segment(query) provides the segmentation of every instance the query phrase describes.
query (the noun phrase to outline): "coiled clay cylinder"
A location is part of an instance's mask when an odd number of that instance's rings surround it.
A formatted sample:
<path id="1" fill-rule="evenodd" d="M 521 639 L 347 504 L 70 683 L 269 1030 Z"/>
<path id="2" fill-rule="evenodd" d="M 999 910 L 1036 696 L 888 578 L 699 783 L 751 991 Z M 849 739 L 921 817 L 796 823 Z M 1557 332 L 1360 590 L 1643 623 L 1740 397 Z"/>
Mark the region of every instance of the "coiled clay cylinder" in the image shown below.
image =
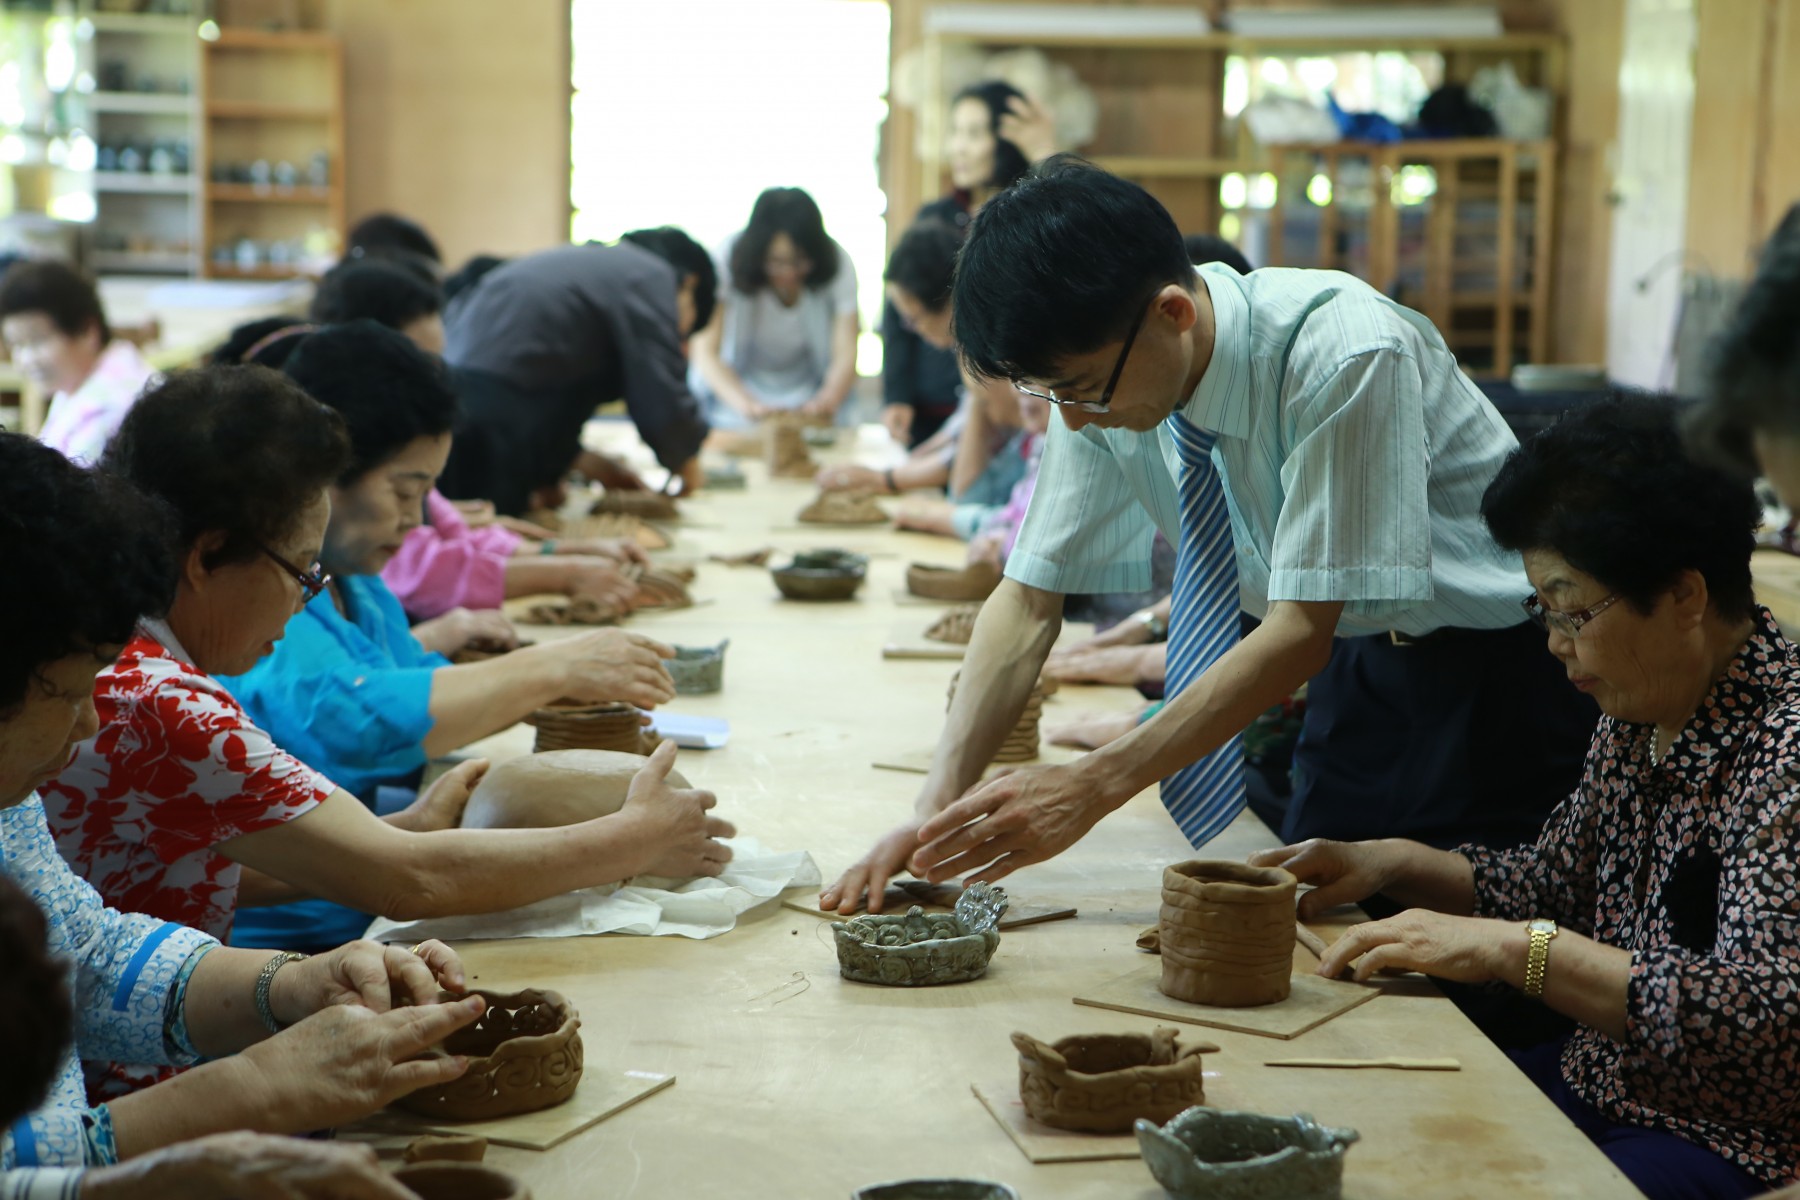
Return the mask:
<path id="1" fill-rule="evenodd" d="M 1297 881 L 1292 874 L 1277 868 L 1259 868 L 1230 861 L 1192 861 L 1165 868 L 1159 926 L 1163 993 L 1179 1000 L 1219 1007 L 1249 1007 L 1276 1003 L 1289 995 L 1295 939 Z"/>

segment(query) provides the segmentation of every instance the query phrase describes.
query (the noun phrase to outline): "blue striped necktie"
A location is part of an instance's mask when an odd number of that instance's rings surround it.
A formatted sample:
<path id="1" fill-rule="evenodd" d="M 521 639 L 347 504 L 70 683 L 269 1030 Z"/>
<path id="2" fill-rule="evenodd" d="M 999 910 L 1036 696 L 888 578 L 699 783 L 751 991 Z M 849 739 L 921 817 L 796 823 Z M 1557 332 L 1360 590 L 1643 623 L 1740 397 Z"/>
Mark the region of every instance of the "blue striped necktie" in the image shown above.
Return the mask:
<path id="1" fill-rule="evenodd" d="M 1175 575 L 1166 674 L 1168 695 L 1174 697 L 1196 680 L 1239 640 L 1240 599 L 1234 547 L 1223 486 L 1210 456 L 1216 438 L 1176 412 L 1167 419 L 1180 457 L 1181 526 Z M 1161 799 L 1190 844 L 1199 848 L 1221 833 L 1245 806 L 1241 732 L 1213 752 L 1161 780 Z"/>

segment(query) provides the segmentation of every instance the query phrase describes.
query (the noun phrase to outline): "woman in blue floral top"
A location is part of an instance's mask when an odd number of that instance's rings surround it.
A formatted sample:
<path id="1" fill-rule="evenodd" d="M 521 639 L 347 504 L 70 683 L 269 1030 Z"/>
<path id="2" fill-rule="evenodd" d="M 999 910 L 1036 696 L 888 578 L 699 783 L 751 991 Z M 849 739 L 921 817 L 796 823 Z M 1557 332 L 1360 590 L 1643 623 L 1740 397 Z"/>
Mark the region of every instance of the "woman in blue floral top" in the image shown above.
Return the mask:
<path id="1" fill-rule="evenodd" d="M 114 481 L 80 470 L 53 450 L 18 434 L 0 436 L 0 630 L 0 870 L 46 915 L 50 952 L 70 964 L 76 1045 L 64 1056 L 45 1104 L 10 1123 L 0 1137 L 0 1196 L 62 1195 L 76 1186 L 60 1171 L 132 1158 L 176 1142 L 226 1130 L 302 1133 L 363 1115 L 412 1089 L 458 1076 L 467 1064 L 455 1059 L 407 1061 L 481 1013 L 480 998 L 436 1005 L 440 986 L 461 990 L 462 967 L 448 947 L 426 942 L 418 954 L 361 942 L 309 959 L 221 947 L 209 936 L 174 923 L 110 909 L 59 857 L 34 788 L 64 765 L 74 745 L 94 732 L 93 682 L 142 616 L 165 610 L 175 581 L 169 535 L 146 500 Z M 100 1059 L 185 1064 L 216 1058 L 173 1080 L 95 1108 L 88 1106 L 76 1053 Z M 419 1007 L 392 1009 L 396 994 L 418 1001 Z"/>
<path id="2" fill-rule="evenodd" d="M 1483 513 L 1499 543 L 1522 552 L 1534 591 L 1525 606 L 1548 631 L 1548 649 L 1603 710 L 1579 789 L 1551 814 L 1537 843 L 1502 852 L 1464 845 L 1452 853 L 1397 839 L 1359 843 L 1309 842 L 1254 856 L 1319 886 L 1303 902 L 1302 917 L 1381 892 L 1411 910 L 1350 929 L 1322 960 L 1320 973 L 1406 968 L 1465 983 L 1513 985 L 1578 1023 L 1568 1039 L 1514 1054 L 1514 1059 L 1639 1188 L 1655 1199 L 1747 1197 L 1800 1178 L 1800 891 L 1794 857 L 1800 782 L 1800 657 L 1752 595 L 1749 562 L 1761 509 L 1748 484 L 1686 457 L 1671 404 L 1640 397 L 1602 400 L 1565 417 L 1513 455 L 1486 493 Z"/>

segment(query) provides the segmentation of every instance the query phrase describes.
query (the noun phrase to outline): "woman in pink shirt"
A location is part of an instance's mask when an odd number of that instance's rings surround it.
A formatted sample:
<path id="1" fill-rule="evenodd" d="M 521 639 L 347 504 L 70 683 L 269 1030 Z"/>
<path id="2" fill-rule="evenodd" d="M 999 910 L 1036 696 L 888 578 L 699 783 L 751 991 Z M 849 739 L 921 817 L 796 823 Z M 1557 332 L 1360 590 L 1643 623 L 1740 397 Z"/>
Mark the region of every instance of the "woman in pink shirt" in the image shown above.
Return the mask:
<path id="1" fill-rule="evenodd" d="M 141 393 L 159 377 L 134 344 L 113 337 L 93 282 L 71 265 L 57 260 L 18 262 L 0 280 L 0 331 L 19 370 L 53 397 L 40 439 L 80 465 L 92 465 Z"/>

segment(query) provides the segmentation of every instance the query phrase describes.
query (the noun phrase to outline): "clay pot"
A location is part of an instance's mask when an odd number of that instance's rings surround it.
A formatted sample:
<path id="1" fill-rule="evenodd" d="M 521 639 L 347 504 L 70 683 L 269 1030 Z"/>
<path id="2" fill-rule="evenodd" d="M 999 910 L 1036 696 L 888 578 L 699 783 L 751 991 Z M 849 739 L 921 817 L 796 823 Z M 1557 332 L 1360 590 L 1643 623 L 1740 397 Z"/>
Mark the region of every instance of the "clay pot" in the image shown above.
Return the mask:
<path id="1" fill-rule="evenodd" d="M 509 1175 L 489 1167 L 466 1163 L 433 1162 L 401 1166 L 393 1172 L 396 1180 L 422 1200 L 530 1200 L 530 1194 L 523 1184 Z"/>
<path id="2" fill-rule="evenodd" d="M 531 712 L 523 721 L 537 729 L 533 752 L 576 749 L 607 750 L 640 755 L 649 755 L 661 741 L 641 724 L 639 710 L 628 704 L 589 704 L 566 700 Z"/>
<path id="3" fill-rule="evenodd" d="M 490 1005 L 476 1023 L 454 1032 L 439 1047 L 444 1054 L 469 1056 L 467 1073 L 455 1080 L 416 1091 L 394 1102 L 401 1108 L 433 1119 L 484 1120 L 541 1110 L 567 1101 L 574 1093 L 583 1071 L 583 1049 L 579 1034 L 580 1020 L 573 1006 L 557 992 L 529 989 L 510 994 L 478 991 Z"/>
<path id="4" fill-rule="evenodd" d="M 608 490 L 590 508 L 590 515 L 616 514 L 647 520 L 674 520 L 679 518 L 679 510 L 674 500 L 665 494 L 638 490 Z"/>
<path id="5" fill-rule="evenodd" d="M 1188 1107 L 1204 1102 L 1201 1049 L 1178 1047 L 1176 1029 L 1160 1027 L 1152 1034 L 1104 1034 L 1071 1036 L 1049 1045 L 1018 1031 L 1011 1038 L 1020 1055 L 1020 1097 L 1028 1115 L 1047 1126 L 1079 1132 L 1121 1133 L 1130 1131 L 1137 1118 L 1164 1122 Z"/>
<path id="6" fill-rule="evenodd" d="M 1175 999 L 1218 1007 L 1249 1007 L 1279 1002 L 1289 995 L 1295 937 L 1297 881 L 1292 874 L 1277 868 L 1258 868 L 1237 862 L 1196 860 L 1165 868 L 1158 930 L 1162 963 L 1161 991 Z"/>
<path id="7" fill-rule="evenodd" d="M 1000 940 L 998 924 L 1008 905 L 1004 889 L 978 882 L 965 889 L 950 914 L 928 913 L 916 904 L 905 914 L 863 914 L 832 926 L 842 978 L 854 981 L 904 987 L 929 986 L 973 980 L 983 975 Z"/>
<path id="8" fill-rule="evenodd" d="M 676 646 L 676 657 L 672 660 L 665 660 L 664 665 L 674 681 L 676 692 L 683 695 L 696 695 L 716 693 L 721 690 L 724 656 L 729 640 L 712 647 L 690 647 Z"/>
<path id="9" fill-rule="evenodd" d="M 767 423 L 766 462 L 771 478 L 812 478 L 817 469 L 808 449 L 801 424 L 792 419 L 776 418 Z"/>
<path id="10" fill-rule="evenodd" d="M 1054 685 L 1040 677 L 1029 696 L 1018 721 L 992 759 L 993 763 L 1007 764 L 1030 761 L 1038 757 L 1040 750 L 1040 725 L 1043 703 L 1054 690 Z M 952 676 L 948 691 L 947 705 L 953 702 L 960 676 L 960 670 Z"/>
<path id="11" fill-rule="evenodd" d="M 560 827 L 609 815 L 623 807 L 632 780 L 645 764 L 637 753 L 572 748 L 523 756 L 494 763 L 467 801 L 461 820 L 462 828 L 480 829 Z M 690 786 L 678 771 L 670 771 L 669 781 L 677 789 Z"/>
<path id="12" fill-rule="evenodd" d="M 1339 1200 L 1345 1152 L 1359 1137 L 1357 1130 L 1321 1126 L 1304 1114 L 1281 1118 L 1256 1113 L 1224 1111 L 1202 1106 L 1186 1110 L 1161 1127 L 1142 1119 L 1134 1127 L 1145 1165 L 1171 1198 L 1187 1200 Z"/>
<path id="13" fill-rule="evenodd" d="M 917 563 L 910 565 L 906 577 L 908 592 L 924 598 L 949 601 L 976 602 L 985 600 L 998 586 L 1002 577 L 1000 567 L 982 561 L 962 568 L 954 568 Z"/>
<path id="14" fill-rule="evenodd" d="M 952 609 L 946 612 L 925 631 L 924 638 L 954 645 L 968 645 L 972 638 L 973 629 L 981 608 L 977 603 Z"/>
<path id="15" fill-rule="evenodd" d="M 823 492 L 797 514 L 797 520 L 803 523 L 850 525 L 883 524 L 889 520 L 888 514 L 868 492 Z"/>
<path id="16" fill-rule="evenodd" d="M 833 550 L 797 553 L 788 565 L 771 568 L 771 575 L 782 594 L 791 600 L 846 600 L 854 596 L 864 582 L 867 561 L 866 557 Z"/>

